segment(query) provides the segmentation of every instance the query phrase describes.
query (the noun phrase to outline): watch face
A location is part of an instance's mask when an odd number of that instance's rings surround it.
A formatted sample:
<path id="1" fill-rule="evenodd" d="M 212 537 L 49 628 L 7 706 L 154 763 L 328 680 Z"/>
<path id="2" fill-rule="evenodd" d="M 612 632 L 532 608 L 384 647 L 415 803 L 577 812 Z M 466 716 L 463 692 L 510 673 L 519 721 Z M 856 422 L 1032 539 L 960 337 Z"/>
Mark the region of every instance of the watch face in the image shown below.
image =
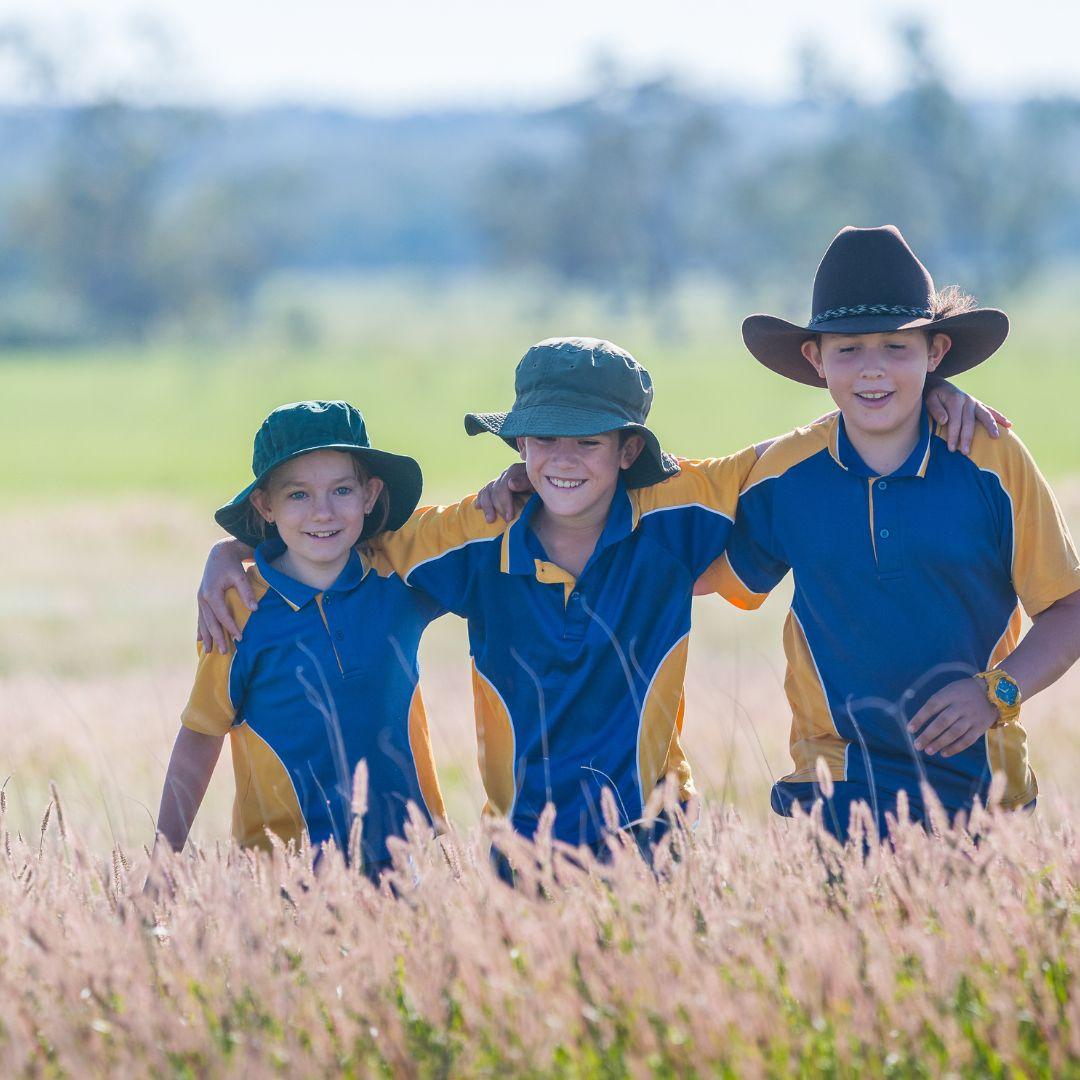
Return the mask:
<path id="1" fill-rule="evenodd" d="M 1012 707 L 1017 701 L 1019 694 L 1019 690 L 1017 684 L 1009 679 L 1004 678 L 999 680 L 995 689 L 995 695 L 1005 706 Z"/>

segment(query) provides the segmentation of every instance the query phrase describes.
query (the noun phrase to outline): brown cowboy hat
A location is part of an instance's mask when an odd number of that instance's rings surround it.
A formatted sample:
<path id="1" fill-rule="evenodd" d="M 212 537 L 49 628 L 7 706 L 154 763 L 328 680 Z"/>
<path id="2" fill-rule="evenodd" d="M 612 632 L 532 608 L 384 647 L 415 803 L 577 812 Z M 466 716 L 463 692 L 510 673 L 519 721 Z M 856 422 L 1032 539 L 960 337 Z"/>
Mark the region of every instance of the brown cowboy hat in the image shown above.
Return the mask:
<path id="1" fill-rule="evenodd" d="M 833 239 L 819 265 L 814 281 L 812 315 L 808 325 L 798 325 L 767 314 L 754 314 L 743 320 L 743 339 L 750 352 L 766 367 L 795 381 L 819 387 L 825 385 L 801 353 L 801 345 L 813 335 L 821 333 L 856 335 L 925 327 L 950 335 L 953 344 L 936 371 L 946 377 L 971 369 L 988 358 L 1004 343 L 1010 323 L 1004 312 L 989 308 L 976 308 L 943 318 L 935 318 L 932 305 L 935 292 L 933 279 L 894 225 L 871 228 L 844 227 Z"/>

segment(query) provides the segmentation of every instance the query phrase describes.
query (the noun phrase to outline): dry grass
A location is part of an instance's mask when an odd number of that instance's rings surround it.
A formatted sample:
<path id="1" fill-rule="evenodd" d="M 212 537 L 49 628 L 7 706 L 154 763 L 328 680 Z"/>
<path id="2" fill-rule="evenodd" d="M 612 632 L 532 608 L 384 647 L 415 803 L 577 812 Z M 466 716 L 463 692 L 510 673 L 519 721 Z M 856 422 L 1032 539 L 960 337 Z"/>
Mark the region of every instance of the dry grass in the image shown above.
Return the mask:
<path id="1" fill-rule="evenodd" d="M 169 864 L 174 893 L 154 904 L 138 895 L 146 857 L 117 848 L 110 857 L 95 856 L 51 815 L 44 832 L 18 842 L 2 829 L 0 860 L 0 1058 L 6 1075 L 665 1076 L 1066 1076 L 1080 1071 L 1080 1007 L 1074 975 L 1080 932 L 1080 853 L 1072 826 L 1054 829 L 1038 818 L 977 819 L 981 836 L 902 830 L 893 849 L 841 850 L 805 819 L 758 828 L 714 810 L 693 834 L 678 833 L 659 851 L 655 877 L 633 850 L 619 851 L 610 866 L 576 862 L 561 851 L 510 844 L 523 870 L 523 886 L 513 891 L 496 880 L 475 832 L 444 855 L 421 834 L 398 849 L 395 874 L 378 891 L 331 856 L 314 874 L 307 856 L 256 858 L 231 849 L 199 851 Z"/>

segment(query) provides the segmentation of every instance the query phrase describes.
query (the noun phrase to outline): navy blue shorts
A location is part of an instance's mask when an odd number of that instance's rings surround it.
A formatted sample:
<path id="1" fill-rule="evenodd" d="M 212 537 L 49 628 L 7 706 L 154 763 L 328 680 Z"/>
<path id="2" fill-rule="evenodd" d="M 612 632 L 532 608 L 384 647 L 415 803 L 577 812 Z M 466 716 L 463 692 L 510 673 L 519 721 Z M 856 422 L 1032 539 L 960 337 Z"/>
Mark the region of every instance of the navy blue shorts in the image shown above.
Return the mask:
<path id="1" fill-rule="evenodd" d="M 816 803 L 822 802 L 822 819 L 824 828 L 843 843 L 848 839 L 851 809 L 855 803 L 865 803 L 873 812 L 879 836 L 884 837 L 889 833 L 888 814 L 895 820 L 897 813 L 897 792 L 872 791 L 867 784 L 857 781 L 835 781 L 833 795 L 826 800 L 818 784 L 780 781 L 773 786 L 771 800 L 772 808 L 778 815 L 791 817 L 796 803 L 808 814 Z M 928 812 L 919 791 L 907 791 L 910 821 L 926 826 Z M 945 808 L 951 821 L 959 812 L 970 812 L 970 806 L 951 809 Z M 1035 809 L 1036 800 L 1022 808 L 1029 812 Z"/>

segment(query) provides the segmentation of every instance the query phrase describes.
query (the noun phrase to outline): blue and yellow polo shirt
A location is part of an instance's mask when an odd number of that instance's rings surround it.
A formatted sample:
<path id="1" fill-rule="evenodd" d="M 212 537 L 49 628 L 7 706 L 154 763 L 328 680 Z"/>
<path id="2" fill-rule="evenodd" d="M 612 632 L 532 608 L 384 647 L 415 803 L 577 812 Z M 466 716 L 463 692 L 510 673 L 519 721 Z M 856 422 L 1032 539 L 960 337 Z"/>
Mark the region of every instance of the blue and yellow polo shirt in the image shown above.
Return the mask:
<path id="1" fill-rule="evenodd" d="M 723 551 L 733 522 L 738 490 L 757 457 L 753 447 L 729 458 L 681 462 L 681 473 L 657 485 L 636 489 L 617 488 L 605 528 L 586 567 L 577 579 L 550 561 L 530 523 L 542 504 L 534 495 L 512 522 L 478 526 L 474 497 L 450 507 L 422 510 L 397 532 L 379 538 L 382 552 L 404 580 L 468 620 L 480 771 L 487 795 L 487 811 L 507 815 L 515 828 L 530 837 L 547 802 L 556 806 L 555 835 L 570 843 L 596 843 L 604 831 L 600 792 L 612 790 L 623 825 L 639 820 L 653 788 L 668 774 L 675 774 L 684 799 L 693 794 L 692 777 L 681 746 L 682 695 L 694 581 Z"/>
<path id="2" fill-rule="evenodd" d="M 353 774 L 361 758 L 368 764 L 368 807 L 362 826 L 362 850 L 365 866 L 387 861 L 386 837 L 401 834 L 410 800 L 435 820 L 445 816 L 418 685 L 417 650 L 423 629 L 443 611 L 429 596 L 407 587 L 379 555 L 354 552 L 334 585 L 323 593 L 276 570 L 270 563 L 284 550 L 279 540 L 260 544 L 248 573 L 259 607 L 251 613 L 231 590 L 227 599 L 243 633 L 227 654 L 201 652 L 194 687 L 181 719 L 185 726 L 208 735 L 230 735 L 236 790 L 233 812 L 233 836 L 242 846 L 267 846 L 266 829 L 287 841 L 308 833 L 313 846 L 333 839 L 343 852 L 349 849 Z"/>
<path id="3" fill-rule="evenodd" d="M 861 459 L 847 437 L 841 415 L 795 431 L 774 443 L 753 469 L 740 496 L 737 522 L 726 554 L 708 576 L 709 584 L 739 607 L 756 608 L 790 568 L 794 576 L 794 597 L 785 627 L 786 689 L 793 716 L 790 745 L 795 767 L 786 782 L 814 781 L 817 759 L 823 758 L 833 779 L 871 783 L 878 792 L 914 791 L 925 776 L 947 809 L 957 810 L 987 796 L 992 773 L 1004 776 L 1003 806 L 1016 807 L 1032 801 L 1037 791 L 1020 722 L 994 727 L 971 748 L 948 759 L 916 752 L 905 725 L 931 695 L 949 682 L 995 666 L 1017 646 L 1022 605 L 1031 617 L 1080 588 L 1078 557 L 1052 492 L 1019 438 L 1007 431 L 996 441 L 978 428 L 969 457 L 949 452 L 944 438 L 923 413 L 919 441 L 907 461 L 891 475 L 878 476 Z"/>

